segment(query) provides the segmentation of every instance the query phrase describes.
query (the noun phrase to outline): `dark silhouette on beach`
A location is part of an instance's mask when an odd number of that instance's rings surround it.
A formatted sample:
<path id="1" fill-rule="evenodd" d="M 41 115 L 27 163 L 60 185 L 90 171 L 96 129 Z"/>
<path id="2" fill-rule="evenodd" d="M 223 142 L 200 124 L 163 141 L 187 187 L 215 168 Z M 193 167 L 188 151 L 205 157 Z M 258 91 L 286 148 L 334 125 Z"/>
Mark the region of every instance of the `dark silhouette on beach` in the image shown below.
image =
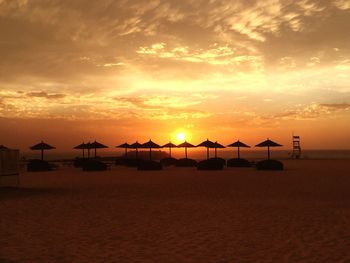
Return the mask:
<path id="1" fill-rule="evenodd" d="M 30 147 L 31 150 L 37 150 L 41 151 L 41 159 L 34 159 L 29 161 L 27 165 L 27 170 L 30 171 L 48 171 L 52 170 L 56 168 L 55 165 L 51 164 L 48 162 L 44 160 L 44 151 L 47 150 L 51 150 L 56 148 L 42 141 L 41 142 L 35 145 Z"/>
<path id="2" fill-rule="evenodd" d="M 187 153 L 187 148 L 195 148 L 196 146 L 186 141 L 185 142 L 178 145 L 177 147 L 180 148 L 185 148 L 185 158 L 184 158 L 177 160 L 176 165 L 176 166 L 181 167 L 188 167 L 197 166 L 197 161 L 193 160 L 194 159 L 189 159 Z"/>
<path id="3" fill-rule="evenodd" d="M 172 148 L 177 148 L 177 145 L 174 144 L 170 142 L 162 146 L 162 148 L 169 148 L 169 157 L 164 158 L 160 160 L 161 164 L 165 166 L 175 165 L 177 161 L 177 159 L 172 157 L 172 151 L 171 153 Z"/>
<path id="4" fill-rule="evenodd" d="M 257 169 L 260 170 L 283 170 L 283 163 L 279 161 L 270 159 L 270 147 L 279 147 L 283 146 L 269 139 L 266 140 L 256 145 L 255 147 L 267 147 L 268 157 L 268 159 L 266 160 L 261 161 L 256 164 Z"/>
<path id="5" fill-rule="evenodd" d="M 240 148 L 251 148 L 248 145 L 238 140 L 237 141 L 233 143 L 228 145 L 228 147 L 236 147 L 237 149 L 237 158 L 234 158 L 227 160 L 227 166 L 230 167 L 250 167 L 251 165 L 249 161 L 240 157 Z"/>

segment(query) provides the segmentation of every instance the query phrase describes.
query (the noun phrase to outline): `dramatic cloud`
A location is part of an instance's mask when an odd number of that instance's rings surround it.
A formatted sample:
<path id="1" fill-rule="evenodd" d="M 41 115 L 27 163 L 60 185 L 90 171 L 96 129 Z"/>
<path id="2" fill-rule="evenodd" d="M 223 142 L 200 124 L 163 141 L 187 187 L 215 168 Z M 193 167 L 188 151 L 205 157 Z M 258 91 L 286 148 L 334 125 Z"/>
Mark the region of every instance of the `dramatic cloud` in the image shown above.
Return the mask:
<path id="1" fill-rule="evenodd" d="M 190 0 L 186 1 L 164 0 L 102 0 L 96 1 L 30 0 L 0 0 L 0 117 L 13 120 L 41 119 L 63 121 L 90 121 L 92 129 L 94 121 L 106 121 L 114 124 L 121 123 L 129 135 L 131 127 L 140 132 L 149 125 L 172 127 L 192 127 L 197 133 L 204 134 L 206 130 L 222 129 L 231 134 L 248 127 L 253 130 L 269 127 L 285 127 L 292 130 L 299 122 L 310 120 L 328 125 L 332 120 L 349 118 L 350 84 L 350 2 L 346 0 L 237 0 Z M 161 130 L 154 130 L 160 136 Z"/>

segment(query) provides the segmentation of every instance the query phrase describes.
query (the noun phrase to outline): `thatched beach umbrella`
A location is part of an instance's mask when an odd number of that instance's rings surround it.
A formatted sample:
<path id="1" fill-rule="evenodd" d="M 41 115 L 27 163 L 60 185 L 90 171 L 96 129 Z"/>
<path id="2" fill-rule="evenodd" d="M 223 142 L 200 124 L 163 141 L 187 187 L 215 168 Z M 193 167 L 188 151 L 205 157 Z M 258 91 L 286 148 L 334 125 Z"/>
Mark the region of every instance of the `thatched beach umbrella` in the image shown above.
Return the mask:
<path id="1" fill-rule="evenodd" d="M 89 149 L 94 149 L 95 157 L 96 159 L 97 155 L 97 149 L 107 148 L 109 147 L 100 143 L 95 140 L 92 144 L 91 142 L 89 146 L 91 148 Z"/>
<path id="2" fill-rule="evenodd" d="M 3 145 L 0 145 L 0 150 L 8 150 L 9 148 Z"/>
<path id="3" fill-rule="evenodd" d="M 214 144 L 215 152 L 215 158 L 217 158 L 217 149 L 220 148 L 227 148 L 216 141 Z"/>
<path id="4" fill-rule="evenodd" d="M 128 146 L 130 147 L 128 148 L 135 149 L 136 154 L 136 158 L 138 158 L 138 149 L 141 148 L 142 144 L 138 143 L 138 141 L 136 141 L 136 142 Z"/>
<path id="5" fill-rule="evenodd" d="M 87 145 L 83 142 L 83 143 L 78 145 L 73 148 L 76 149 L 82 149 L 83 151 L 83 158 L 85 158 L 85 149 L 87 149 Z"/>
<path id="6" fill-rule="evenodd" d="M 31 150 L 40 150 L 41 152 L 41 160 L 45 159 L 44 158 L 44 150 L 49 150 L 54 149 L 56 148 L 52 146 L 47 144 L 42 141 L 42 142 L 39 143 L 35 145 L 30 147 Z"/>
<path id="7" fill-rule="evenodd" d="M 249 148 L 251 147 L 247 145 L 242 142 L 241 143 L 238 139 L 237 141 L 233 143 L 228 145 L 228 147 L 237 147 L 238 159 L 240 159 L 240 150 L 241 146 L 243 148 Z"/>
<path id="8" fill-rule="evenodd" d="M 185 148 L 185 154 L 187 160 L 187 148 L 193 148 L 197 146 L 191 144 L 186 141 L 183 143 L 178 145 L 177 147 L 180 148 Z"/>
<path id="9" fill-rule="evenodd" d="M 142 144 L 140 148 L 149 148 L 150 160 L 152 160 L 152 148 L 159 148 L 157 149 L 161 148 L 161 146 L 157 144 L 150 140 L 149 141 L 143 144 Z"/>
<path id="10" fill-rule="evenodd" d="M 268 151 L 268 160 L 270 160 L 270 147 L 278 147 L 283 146 L 279 144 L 270 140 L 271 139 L 268 139 L 254 146 L 257 147 L 267 147 Z"/>
<path id="11" fill-rule="evenodd" d="M 198 145 L 196 146 L 199 147 L 206 147 L 207 149 L 207 159 L 209 159 L 209 148 L 215 148 L 215 143 L 207 139 L 208 140 L 204 141 Z"/>
<path id="12" fill-rule="evenodd" d="M 174 144 L 170 142 L 162 146 L 162 148 L 169 148 L 169 156 L 171 159 L 171 150 L 172 148 L 176 148 L 177 146 Z"/>
<path id="13" fill-rule="evenodd" d="M 84 149 L 87 149 L 88 153 L 88 158 L 90 158 L 90 149 L 92 149 L 91 144 L 90 142 L 86 143 L 85 146 L 86 148 Z"/>
<path id="14" fill-rule="evenodd" d="M 125 157 L 127 157 L 127 149 L 131 146 L 127 143 L 122 144 L 115 147 L 119 148 L 125 148 Z"/>

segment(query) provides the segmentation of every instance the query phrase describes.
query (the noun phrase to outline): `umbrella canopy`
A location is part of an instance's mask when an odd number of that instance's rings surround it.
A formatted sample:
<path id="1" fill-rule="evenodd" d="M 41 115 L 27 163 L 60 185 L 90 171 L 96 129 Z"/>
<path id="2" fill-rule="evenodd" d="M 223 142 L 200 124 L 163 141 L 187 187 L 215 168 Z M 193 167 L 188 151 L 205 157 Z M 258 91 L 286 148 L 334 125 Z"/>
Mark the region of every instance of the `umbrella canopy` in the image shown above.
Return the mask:
<path id="1" fill-rule="evenodd" d="M 142 144 L 138 143 L 138 141 L 136 141 L 136 142 L 130 145 L 129 144 L 129 148 L 136 149 L 141 148 Z"/>
<path id="2" fill-rule="evenodd" d="M 208 140 L 201 142 L 203 143 L 198 144 L 197 147 L 204 147 L 211 148 L 215 148 L 215 143 L 207 139 Z"/>
<path id="3" fill-rule="evenodd" d="M 283 146 L 279 144 L 270 140 L 271 139 L 268 139 L 254 146 L 257 147 L 267 147 L 268 149 L 268 159 L 270 159 L 270 147 L 278 147 Z"/>
<path id="4" fill-rule="evenodd" d="M 185 154 L 187 160 L 187 148 L 193 148 L 197 146 L 190 144 L 192 143 L 189 143 L 186 141 L 182 143 L 177 146 L 179 148 L 185 148 Z"/>
<path id="5" fill-rule="evenodd" d="M 30 147 L 31 150 L 49 150 L 54 149 L 56 148 L 52 146 L 47 144 L 42 141 L 42 142 L 39 143 L 35 145 Z"/>
<path id="6" fill-rule="evenodd" d="M 30 147 L 31 150 L 40 150 L 41 152 L 41 160 L 45 159 L 44 158 L 44 150 L 49 150 L 54 149 L 56 148 L 52 146 L 48 144 L 47 144 L 42 141 L 42 142 L 39 143 L 35 145 Z"/>
<path id="7" fill-rule="evenodd" d="M 137 150 L 136 151 L 136 158 L 138 158 L 138 148 L 141 148 L 142 144 L 138 143 L 138 141 L 136 141 L 136 142 L 130 145 L 129 144 L 129 148 Z"/>
<path id="8" fill-rule="evenodd" d="M 78 145 L 73 148 L 76 149 L 82 149 L 83 151 L 83 158 L 85 158 L 85 149 L 87 149 L 87 145 L 83 142 L 83 143 Z"/>
<path id="9" fill-rule="evenodd" d="M 215 148 L 215 143 L 207 139 L 208 140 L 201 142 L 203 143 L 198 144 L 197 147 L 206 147 L 207 149 L 207 159 L 209 159 L 209 148 Z"/>
<path id="10" fill-rule="evenodd" d="M 166 148 L 166 147 L 170 148 L 174 148 L 178 147 L 174 144 L 170 142 L 162 146 L 162 148 Z"/>
<path id="11" fill-rule="evenodd" d="M 87 147 L 85 143 L 81 143 L 83 144 L 80 144 L 74 147 L 74 149 L 86 149 Z"/>
<path id="12" fill-rule="evenodd" d="M 94 149 L 95 151 L 95 159 L 97 155 L 97 149 L 107 148 L 109 147 L 100 143 L 95 140 L 93 143 L 89 143 L 89 147 L 90 149 Z"/>
<path id="13" fill-rule="evenodd" d="M 0 150 L 8 150 L 9 148 L 3 145 L 0 145 Z"/>
<path id="14" fill-rule="evenodd" d="M 238 141 L 235 142 L 226 146 L 230 147 L 240 147 L 249 148 L 251 147 L 246 144 L 238 140 Z"/>
<path id="15" fill-rule="evenodd" d="M 165 147 L 169 148 L 169 155 L 171 158 L 171 148 L 175 148 L 178 147 L 174 144 L 170 142 L 162 146 L 162 148 L 167 148 Z"/>
<path id="16" fill-rule="evenodd" d="M 278 147 L 283 146 L 269 139 L 268 139 L 254 146 L 257 147 Z"/>
<path id="17" fill-rule="evenodd" d="M 109 147 L 100 143 L 95 140 L 94 142 L 90 144 L 90 147 L 94 149 L 108 148 Z"/>
<path id="18" fill-rule="evenodd" d="M 131 146 L 127 143 L 123 143 L 123 144 L 116 146 L 116 148 L 128 148 Z"/>
<path id="19" fill-rule="evenodd" d="M 240 158 L 240 147 L 246 148 L 250 148 L 251 147 L 247 145 L 242 142 L 241 143 L 238 139 L 237 141 L 233 143 L 228 145 L 228 147 L 237 147 L 238 158 Z"/>
<path id="20" fill-rule="evenodd" d="M 149 140 L 149 141 L 143 144 L 142 144 L 140 148 L 162 148 L 161 146 L 155 143 L 151 140 Z"/>
<path id="21" fill-rule="evenodd" d="M 127 143 L 122 144 L 115 147 L 117 148 L 125 148 L 125 155 L 127 158 L 127 149 L 131 146 Z"/>
<path id="22" fill-rule="evenodd" d="M 151 140 L 149 140 L 149 141 L 143 144 L 142 144 L 140 148 L 149 148 L 150 152 L 150 160 L 152 160 L 152 148 L 162 148 L 161 146 L 155 143 Z"/>
<path id="23" fill-rule="evenodd" d="M 216 141 L 214 144 L 214 148 L 226 148 L 226 147 Z"/>
<path id="24" fill-rule="evenodd" d="M 220 148 L 226 148 L 226 147 L 216 141 L 214 144 L 215 152 L 215 158 L 217 158 L 217 149 Z"/>

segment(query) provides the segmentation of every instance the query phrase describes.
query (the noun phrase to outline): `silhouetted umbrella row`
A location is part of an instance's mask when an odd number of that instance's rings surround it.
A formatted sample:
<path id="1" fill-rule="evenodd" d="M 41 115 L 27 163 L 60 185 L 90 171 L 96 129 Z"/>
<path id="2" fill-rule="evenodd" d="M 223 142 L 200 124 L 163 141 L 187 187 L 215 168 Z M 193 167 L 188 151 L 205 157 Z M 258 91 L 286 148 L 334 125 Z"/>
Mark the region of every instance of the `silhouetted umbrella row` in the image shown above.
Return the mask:
<path id="1" fill-rule="evenodd" d="M 208 140 L 204 141 L 196 146 L 186 141 L 178 145 L 176 145 L 170 142 L 162 146 L 155 143 L 151 140 L 143 144 L 136 142 L 132 144 L 125 143 L 115 147 L 120 148 L 125 148 L 125 156 L 127 156 L 127 149 L 135 149 L 136 153 L 136 159 L 138 156 L 138 149 L 141 148 L 145 149 L 149 149 L 150 159 L 152 161 L 152 149 L 169 148 L 169 155 L 171 158 L 171 148 L 185 148 L 185 158 L 187 159 L 188 155 L 187 152 L 187 148 L 203 147 L 207 147 L 207 159 L 209 159 L 209 149 L 214 147 L 215 151 L 215 158 L 217 158 L 217 149 L 220 148 L 226 148 L 226 147 L 217 142 L 213 142 L 207 139 Z M 94 148 L 94 155 L 96 159 L 97 153 L 97 149 L 107 148 L 109 147 L 100 143 L 95 140 L 94 142 L 83 143 L 78 145 L 73 148 L 83 150 L 83 157 L 85 157 L 85 150 L 88 150 L 88 157 L 90 157 L 90 150 Z M 44 151 L 47 150 L 56 149 L 54 147 L 42 141 L 42 142 L 30 147 L 31 150 L 41 150 L 41 160 L 45 159 L 44 158 Z M 270 147 L 279 147 L 283 145 L 281 145 L 269 139 L 268 139 L 254 146 L 256 147 L 267 147 L 268 153 L 268 159 L 270 159 Z M 228 147 L 237 147 L 238 158 L 240 158 L 240 148 L 249 148 L 251 147 L 242 142 L 238 141 L 228 145 Z M 8 148 L 0 144 L 0 149 L 6 149 Z"/>
<path id="2" fill-rule="evenodd" d="M 138 156 L 138 149 L 142 148 L 145 149 L 145 148 L 150 149 L 150 160 L 152 160 L 152 149 L 169 148 L 169 155 L 171 158 L 171 148 L 185 148 L 185 158 L 187 159 L 188 155 L 187 148 L 203 147 L 207 147 L 207 159 L 209 159 L 209 149 L 214 147 L 215 151 L 215 158 L 217 158 L 217 148 L 227 148 L 216 141 L 217 142 L 213 142 L 208 139 L 204 141 L 196 146 L 186 141 L 178 145 L 176 145 L 170 142 L 162 146 L 155 143 L 151 140 L 143 144 L 136 142 L 132 144 L 125 143 L 115 147 L 120 148 L 125 148 L 125 156 L 127 156 L 127 149 L 135 149 L 136 153 L 136 159 Z M 268 147 L 268 159 L 270 159 L 270 147 L 278 147 L 283 145 L 281 145 L 268 139 L 256 145 L 255 147 Z M 85 144 L 86 148 L 84 148 L 84 143 L 75 147 L 77 149 L 95 149 L 95 158 L 96 156 L 96 148 L 109 148 L 95 141 L 94 143 Z M 238 140 L 237 141 L 226 146 L 231 147 L 236 147 L 237 149 L 238 158 L 240 158 L 240 148 L 250 148 L 250 146 Z"/>

